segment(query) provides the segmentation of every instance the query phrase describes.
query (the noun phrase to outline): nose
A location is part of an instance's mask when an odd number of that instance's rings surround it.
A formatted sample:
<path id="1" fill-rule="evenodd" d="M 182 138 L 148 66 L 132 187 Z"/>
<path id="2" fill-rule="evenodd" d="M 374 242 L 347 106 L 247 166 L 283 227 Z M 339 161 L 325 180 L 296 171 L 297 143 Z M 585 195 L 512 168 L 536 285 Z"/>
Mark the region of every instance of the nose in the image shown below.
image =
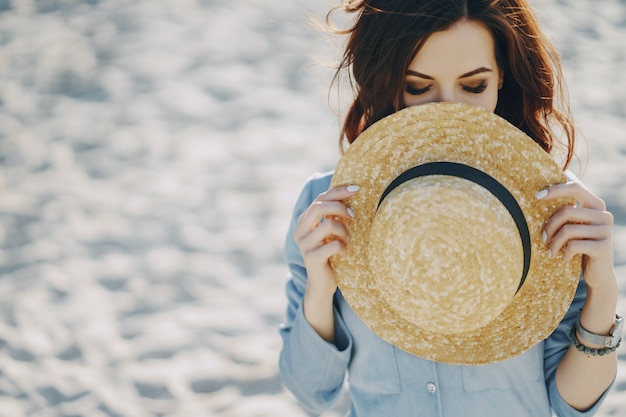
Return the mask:
<path id="1" fill-rule="evenodd" d="M 454 92 L 453 88 L 441 88 L 438 96 L 437 99 L 438 102 L 457 102 Z"/>

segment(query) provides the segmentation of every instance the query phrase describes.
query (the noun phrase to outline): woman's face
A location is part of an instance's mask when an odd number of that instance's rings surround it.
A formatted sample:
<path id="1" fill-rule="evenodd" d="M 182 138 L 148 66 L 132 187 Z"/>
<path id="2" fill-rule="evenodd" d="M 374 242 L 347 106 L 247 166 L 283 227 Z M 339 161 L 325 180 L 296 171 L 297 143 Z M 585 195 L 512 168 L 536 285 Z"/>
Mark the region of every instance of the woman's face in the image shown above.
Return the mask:
<path id="1" fill-rule="evenodd" d="M 426 41 L 409 65 L 405 82 L 404 101 L 406 107 L 433 102 L 462 102 L 483 107 L 491 111 L 495 110 L 498 98 L 498 90 L 504 77 L 497 65 L 493 36 L 483 24 L 469 20 L 462 20 L 454 24 L 447 30 L 433 33 Z"/>

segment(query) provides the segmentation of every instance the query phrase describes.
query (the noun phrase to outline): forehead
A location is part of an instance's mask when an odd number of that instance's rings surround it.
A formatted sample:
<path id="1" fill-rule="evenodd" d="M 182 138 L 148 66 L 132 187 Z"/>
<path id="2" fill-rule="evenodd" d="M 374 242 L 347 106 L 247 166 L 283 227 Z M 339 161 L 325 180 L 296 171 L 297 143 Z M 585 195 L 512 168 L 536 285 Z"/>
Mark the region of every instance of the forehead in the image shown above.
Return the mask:
<path id="1" fill-rule="evenodd" d="M 462 20 L 455 23 L 446 30 L 433 33 L 426 40 L 410 64 L 410 69 L 434 76 L 441 72 L 447 73 L 459 71 L 463 73 L 482 66 L 494 68 L 496 64 L 494 40 L 492 34 L 486 26 L 479 22 L 468 20 Z"/>

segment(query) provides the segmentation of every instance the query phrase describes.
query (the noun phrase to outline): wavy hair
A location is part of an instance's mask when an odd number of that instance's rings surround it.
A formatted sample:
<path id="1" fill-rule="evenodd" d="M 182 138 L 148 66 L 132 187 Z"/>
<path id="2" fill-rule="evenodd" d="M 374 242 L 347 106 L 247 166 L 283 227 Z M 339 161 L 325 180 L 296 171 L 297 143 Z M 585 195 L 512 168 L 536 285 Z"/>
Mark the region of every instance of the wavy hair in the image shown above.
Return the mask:
<path id="1" fill-rule="evenodd" d="M 554 128 L 561 128 L 565 138 L 562 142 L 566 151 L 564 167 L 568 166 L 574 154 L 575 134 L 559 57 L 555 49 L 540 29 L 527 0 L 347 0 L 343 5 L 333 8 L 326 17 L 326 25 L 333 33 L 349 35 L 346 47 L 333 79 L 334 85 L 346 71 L 354 93 L 354 100 L 348 110 L 341 130 L 339 144 L 343 153 L 345 142 L 352 143 L 361 132 L 380 119 L 404 107 L 403 96 L 406 72 L 410 63 L 427 39 L 432 33 L 445 30 L 463 18 L 481 22 L 489 29 L 494 39 L 496 62 L 504 74 L 504 82 L 500 91 L 495 112 L 523 131 L 549 153 L 561 142 Z M 352 25 L 346 29 L 335 29 L 331 22 L 333 14 L 341 10 L 356 17 Z"/>

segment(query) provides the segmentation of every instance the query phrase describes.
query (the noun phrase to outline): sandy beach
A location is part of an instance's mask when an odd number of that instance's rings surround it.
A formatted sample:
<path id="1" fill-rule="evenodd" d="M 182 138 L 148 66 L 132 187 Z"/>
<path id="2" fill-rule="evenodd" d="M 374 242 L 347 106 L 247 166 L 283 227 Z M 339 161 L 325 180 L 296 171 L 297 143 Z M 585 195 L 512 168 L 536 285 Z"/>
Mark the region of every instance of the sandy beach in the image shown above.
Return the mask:
<path id="1" fill-rule="evenodd" d="M 310 25 L 310 17 L 322 18 L 331 3 L 326 1 L 274 2 L 266 0 L 0 0 L 0 417 L 246 417 L 307 416 L 280 384 L 277 365 L 280 342 L 278 328 L 285 311 L 284 285 L 287 273 L 282 254 L 282 245 L 293 204 L 303 181 L 313 172 L 331 170 L 339 157 L 337 143 L 338 119 L 328 101 L 328 85 L 333 73 L 325 65 L 338 59 L 336 42 Z M 563 57 L 575 119 L 585 138 L 578 150 L 584 169 L 574 168 L 588 187 L 605 199 L 615 218 L 615 260 L 621 285 L 620 312 L 626 314 L 626 16 L 625 0 L 538 0 L 533 2 Z M 626 416 L 626 351 L 622 347 L 616 384 L 598 416 Z"/>

